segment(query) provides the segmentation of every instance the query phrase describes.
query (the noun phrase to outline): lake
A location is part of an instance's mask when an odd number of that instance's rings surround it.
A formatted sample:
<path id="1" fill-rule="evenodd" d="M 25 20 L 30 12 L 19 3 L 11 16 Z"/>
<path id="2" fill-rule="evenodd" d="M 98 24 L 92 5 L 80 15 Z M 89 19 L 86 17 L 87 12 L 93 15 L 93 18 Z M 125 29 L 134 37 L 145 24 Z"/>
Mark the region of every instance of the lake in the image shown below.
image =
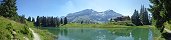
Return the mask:
<path id="1" fill-rule="evenodd" d="M 55 39 L 58 40 L 153 40 L 153 34 L 150 28 L 57 28 L 51 27 L 47 27 L 42 29 L 46 29 L 57 36 L 59 37 Z"/>

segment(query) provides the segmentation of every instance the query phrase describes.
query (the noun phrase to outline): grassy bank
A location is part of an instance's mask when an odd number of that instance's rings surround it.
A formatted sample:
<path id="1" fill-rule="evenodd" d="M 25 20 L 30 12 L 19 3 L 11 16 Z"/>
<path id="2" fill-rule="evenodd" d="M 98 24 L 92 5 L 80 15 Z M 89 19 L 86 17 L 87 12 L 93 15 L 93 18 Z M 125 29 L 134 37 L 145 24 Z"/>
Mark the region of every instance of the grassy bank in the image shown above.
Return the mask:
<path id="1" fill-rule="evenodd" d="M 47 31 L 42 30 L 38 29 L 36 29 L 34 28 L 34 24 L 31 22 L 26 21 L 26 24 L 19 23 L 12 20 L 6 19 L 8 18 L 0 17 L 0 40 L 11 40 L 15 39 L 20 40 L 27 40 L 25 39 L 33 40 L 33 36 L 31 31 L 28 29 L 30 28 L 34 29 L 40 36 L 42 39 L 43 40 L 54 40 L 54 38 L 53 34 L 52 34 Z"/>
<path id="2" fill-rule="evenodd" d="M 160 29 L 159 31 L 155 26 L 151 26 L 151 29 L 153 33 L 153 36 L 154 40 L 164 40 L 166 39 L 162 38 L 162 34 L 161 36 L 162 33 L 160 33 Z"/>
<path id="3" fill-rule="evenodd" d="M 80 28 L 121 28 L 134 27 L 147 28 L 149 27 L 149 25 L 139 26 L 132 26 L 120 25 L 116 25 L 111 23 L 99 24 L 86 24 L 74 23 L 70 23 L 68 24 L 67 24 L 63 26 L 60 27 L 63 28 L 75 28 L 73 27 Z"/>
<path id="4" fill-rule="evenodd" d="M 56 40 L 54 39 L 58 37 L 46 30 L 43 30 L 35 28 L 32 29 L 36 31 L 35 32 L 39 34 L 41 38 L 41 40 Z"/>

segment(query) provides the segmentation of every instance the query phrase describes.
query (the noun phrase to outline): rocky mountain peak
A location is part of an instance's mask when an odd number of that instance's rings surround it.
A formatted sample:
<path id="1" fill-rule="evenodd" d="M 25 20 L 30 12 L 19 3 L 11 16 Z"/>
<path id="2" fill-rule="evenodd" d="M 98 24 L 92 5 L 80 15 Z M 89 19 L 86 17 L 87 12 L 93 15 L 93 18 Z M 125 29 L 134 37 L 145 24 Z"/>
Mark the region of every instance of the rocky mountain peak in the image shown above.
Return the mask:
<path id="1" fill-rule="evenodd" d="M 121 14 L 114 12 L 116 11 L 111 10 L 107 10 L 103 12 L 99 12 L 95 11 L 92 9 L 87 9 L 77 12 L 68 14 L 66 17 L 68 17 L 69 22 L 75 22 L 79 20 L 79 21 L 90 20 L 94 22 L 105 22 L 109 21 L 110 18 L 114 18 L 122 16 Z M 80 20 L 83 19 L 85 20 Z"/>

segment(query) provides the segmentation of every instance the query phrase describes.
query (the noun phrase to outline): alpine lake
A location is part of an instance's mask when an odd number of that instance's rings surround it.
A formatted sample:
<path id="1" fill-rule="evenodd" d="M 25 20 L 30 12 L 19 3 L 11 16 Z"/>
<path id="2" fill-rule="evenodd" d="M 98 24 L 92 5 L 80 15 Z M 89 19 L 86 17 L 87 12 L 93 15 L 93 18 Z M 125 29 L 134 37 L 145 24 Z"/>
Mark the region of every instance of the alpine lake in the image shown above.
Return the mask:
<path id="1" fill-rule="evenodd" d="M 57 36 L 56 40 L 153 40 L 153 33 L 150 28 L 63 28 L 49 27 L 44 27 L 40 29 L 44 29 L 49 31 Z"/>

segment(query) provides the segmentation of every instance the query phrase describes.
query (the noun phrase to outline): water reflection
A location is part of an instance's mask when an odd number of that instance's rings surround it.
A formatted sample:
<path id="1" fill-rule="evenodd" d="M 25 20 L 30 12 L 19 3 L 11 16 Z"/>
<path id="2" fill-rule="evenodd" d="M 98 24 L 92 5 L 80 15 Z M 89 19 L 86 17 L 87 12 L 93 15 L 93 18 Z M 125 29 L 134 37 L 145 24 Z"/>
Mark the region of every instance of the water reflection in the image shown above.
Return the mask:
<path id="1" fill-rule="evenodd" d="M 56 30 L 52 32 L 50 28 L 49 30 L 53 33 L 57 32 L 56 36 L 57 35 L 58 36 L 57 40 L 153 40 L 152 31 L 150 29 L 144 28 L 133 28 L 129 29 L 131 28 L 119 29 L 115 29 L 115 28 L 111 30 L 106 29 L 94 28 L 57 28 Z"/>
<path id="2" fill-rule="evenodd" d="M 132 38 L 132 33 L 130 31 L 130 36 L 120 36 L 115 39 L 116 40 L 134 40 L 133 36 Z"/>
<path id="3" fill-rule="evenodd" d="M 148 38 L 148 40 L 153 40 L 153 34 L 151 30 L 152 29 L 149 29 Z"/>

